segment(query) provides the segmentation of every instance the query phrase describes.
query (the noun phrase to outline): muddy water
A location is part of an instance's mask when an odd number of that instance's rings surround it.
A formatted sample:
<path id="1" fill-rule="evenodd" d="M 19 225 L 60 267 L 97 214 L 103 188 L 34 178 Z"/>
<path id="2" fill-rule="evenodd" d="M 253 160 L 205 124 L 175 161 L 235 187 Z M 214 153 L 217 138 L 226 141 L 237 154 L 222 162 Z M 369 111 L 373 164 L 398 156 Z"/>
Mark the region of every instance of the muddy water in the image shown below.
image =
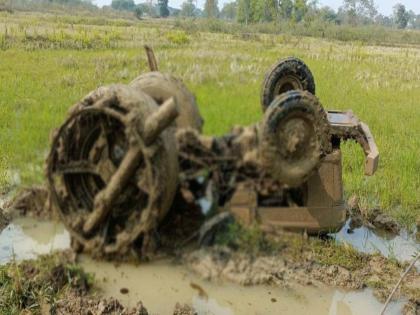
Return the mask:
<path id="1" fill-rule="evenodd" d="M 0 233 L 0 264 L 4 264 L 14 258 L 18 260 L 35 258 L 39 255 L 49 253 L 55 250 L 59 250 L 69 248 L 70 244 L 70 238 L 68 233 L 60 223 L 42 221 L 38 221 L 30 218 L 20 218 L 15 220 Z"/>
<path id="2" fill-rule="evenodd" d="M 117 298 L 127 305 L 133 306 L 140 300 L 145 304 L 151 314 L 170 314 L 176 302 L 191 304 L 201 315 L 266 314 L 280 314 L 349 315 L 378 314 L 382 306 L 373 296 L 370 290 L 351 292 L 339 290 L 327 287 L 302 286 L 294 285 L 289 289 L 264 286 L 245 287 L 229 283 L 215 283 L 202 280 L 183 267 L 166 260 L 141 265 L 123 264 L 115 265 L 111 263 L 93 261 L 87 257 L 81 257 L 80 264 L 88 271 L 94 273 L 100 290 L 103 295 Z M 60 223 L 42 222 L 27 218 L 15 221 L 0 234 L 0 263 L 6 263 L 14 258 L 19 259 L 33 258 L 40 254 L 69 247 L 69 236 Z M 402 309 L 403 301 L 391 304 L 386 314 L 400 314 Z"/>
<path id="3" fill-rule="evenodd" d="M 344 227 L 338 233 L 330 235 L 340 242 L 345 242 L 351 244 L 356 249 L 362 252 L 369 253 L 379 252 L 384 256 L 390 258 L 394 258 L 400 261 L 412 261 L 413 259 L 420 250 L 420 243 L 415 240 L 415 233 L 411 234 L 404 230 L 399 235 L 395 235 L 384 232 L 375 232 L 363 226 L 359 228 L 355 229 L 351 232 L 349 232 L 349 220 Z M 420 271 L 420 261 L 417 261 L 416 268 Z"/>
<path id="4" fill-rule="evenodd" d="M 98 280 L 106 279 L 100 286 L 106 296 L 114 296 L 128 305 L 133 306 L 141 299 L 152 314 L 169 314 L 177 302 L 191 304 L 200 314 L 213 315 L 256 314 L 278 314 L 349 315 L 378 314 L 382 305 L 374 298 L 370 290 L 358 292 L 347 292 L 326 287 L 300 286 L 296 285 L 289 289 L 261 286 L 245 287 L 228 283 L 214 283 L 199 279 L 181 266 L 175 266 L 168 261 L 162 261 L 136 266 L 123 264 L 118 266 L 102 262 L 96 262 L 84 257 L 82 264 L 86 270 L 95 273 Z M 387 314 L 400 314 L 402 303 L 394 303 Z"/>

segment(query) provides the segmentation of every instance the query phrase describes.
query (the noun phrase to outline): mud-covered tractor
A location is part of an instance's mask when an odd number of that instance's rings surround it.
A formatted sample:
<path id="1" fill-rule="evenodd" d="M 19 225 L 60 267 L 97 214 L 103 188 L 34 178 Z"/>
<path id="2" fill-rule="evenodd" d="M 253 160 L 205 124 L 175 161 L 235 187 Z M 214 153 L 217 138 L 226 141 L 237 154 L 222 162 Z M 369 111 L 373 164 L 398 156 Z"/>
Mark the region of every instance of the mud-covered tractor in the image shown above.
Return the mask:
<path id="1" fill-rule="evenodd" d="M 345 221 L 340 144 L 343 140 L 353 139 L 360 143 L 366 155 L 365 175 L 372 175 L 377 168 L 378 153 L 369 128 L 350 112 L 326 111 L 315 96 L 315 82 L 310 70 L 303 62 L 295 58 L 282 59 L 269 70 L 262 85 L 261 102 L 264 115 L 261 121 L 251 126 L 233 128 L 232 132 L 220 137 L 212 137 L 201 134 L 203 122 L 193 95 L 180 80 L 157 71 L 157 65 L 152 52 L 148 50 L 149 63 L 152 71 L 141 75 L 128 84 L 118 84 L 98 88 L 72 107 L 66 120 L 54 133 L 51 150 L 47 162 L 47 174 L 52 205 L 71 234 L 73 244 L 80 249 L 102 255 L 124 254 L 131 252 L 143 254 L 156 248 L 164 233 L 169 241 L 181 232 L 187 238 L 197 232 L 196 227 L 212 216 L 222 212 L 230 212 L 241 224 L 259 224 L 264 230 L 283 229 L 305 230 L 309 233 L 326 233 L 340 228 Z"/>

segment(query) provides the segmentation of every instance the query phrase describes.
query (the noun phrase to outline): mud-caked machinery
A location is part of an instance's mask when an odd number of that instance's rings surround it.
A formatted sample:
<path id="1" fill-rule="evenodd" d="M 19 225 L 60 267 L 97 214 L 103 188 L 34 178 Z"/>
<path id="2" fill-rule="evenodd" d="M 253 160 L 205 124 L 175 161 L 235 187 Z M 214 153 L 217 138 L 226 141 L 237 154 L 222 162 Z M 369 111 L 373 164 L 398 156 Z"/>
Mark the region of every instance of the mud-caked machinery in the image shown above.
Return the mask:
<path id="1" fill-rule="evenodd" d="M 262 85 L 261 103 L 264 114 L 262 120 L 252 126 L 234 127 L 231 133 L 216 138 L 201 134 L 203 122 L 193 95 L 180 80 L 158 71 L 152 51 L 148 50 L 149 63 L 153 71 L 141 75 L 128 84 L 117 84 L 98 88 L 72 107 L 65 122 L 53 133 L 51 150 L 47 162 L 47 173 L 51 203 L 70 233 L 74 246 L 94 254 L 113 255 L 134 252 L 140 255 L 155 249 L 164 234 L 169 241 L 181 230 L 186 238 L 195 231 L 196 223 L 224 211 L 231 213 L 242 225 L 258 224 L 265 231 L 282 229 L 305 230 L 309 233 L 327 233 L 342 227 L 346 217 L 343 192 L 340 144 L 343 140 L 353 139 L 360 143 L 366 155 L 365 175 L 373 175 L 378 165 L 378 151 L 368 127 L 350 112 L 326 111 L 315 96 L 315 81 L 309 69 L 300 59 L 290 58 L 279 61 L 267 73 Z"/>

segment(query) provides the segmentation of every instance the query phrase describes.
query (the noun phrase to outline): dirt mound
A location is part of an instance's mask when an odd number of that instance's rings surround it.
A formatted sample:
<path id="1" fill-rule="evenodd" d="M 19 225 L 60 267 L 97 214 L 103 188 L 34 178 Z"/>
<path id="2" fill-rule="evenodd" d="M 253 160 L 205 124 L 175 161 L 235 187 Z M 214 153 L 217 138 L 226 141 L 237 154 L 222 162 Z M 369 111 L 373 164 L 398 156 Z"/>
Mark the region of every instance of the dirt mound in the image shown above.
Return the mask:
<path id="1" fill-rule="evenodd" d="M 374 291 L 375 296 L 381 301 L 385 300 L 398 280 L 404 270 L 405 266 L 378 255 L 364 255 L 340 245 L 322 244 L 311 244 L 307 241 L 287 247 L 270 253 L 260 253 L 253 256 L 246 252 L 237 251 L 226 247 L 216 247 L 197 250 L 185 255 L 184 260 L 189 268 L 207 280 L 221 279 L 234 282 L 243 285 L 253 285 L 264 284 L 287 287 L 291 283 L 296 282 L 303 285 L 318 285 L 322 283 L 327 285 L 349 289 L 361 289 L 370 286 Z M 412 270 L 405 280 L 399 292 L 400 296 L 417 299 L 420 295 L 420 289 L 415 284 L 419 277 L 417 271 Z"/>
<path id="2" fill-rule="evenodd" d="M 5 205 L 6 210 L 13 214 L 21 216 L 28 216 L 37 218 L 48 219 L 52 217 L 52 210 L 51 212 L 48 202 L 48 193 L 46 188 L 42 186 L 34 186 L 32 187 L 24 188 L 20 190 L 14 198 Z"/>
<path id="3" fill-rule="evenodd" d="M 2 209 L 0 207 L 0 232 L 8 225 L 9 221 L 7 217 L 4 213 Z"/>
<path id="4" fill-rule="evenodd" d="M 0 314 L 44 314 L 67 315 L 148 315 L 148 312 L 140 300 L 133 308 L 127 308 L 118 300 L 114 298 L 103 298 L 95 286 L 93 277 L 76 264 L 76 255 L 71 251 L 63 251 L 51 255 L 41 256 L 35 260 L 27 260 L 18 263 L 14 262 L 4 265 L 0 265 Z M 197 314 L 190 306 L 177 304 L 173 310 L 173 315 L 192 315 Z"/>
<path id="5" fill-rule="evenodd" d="M 365 225 L 371 228 L 375 228 L 396 234 L 400 233 L 401 227 L 395 220 L 389 216 L 385 214 L 378 208 L 368 209 L 361 206 L 359 200 L 357 196 L 353 195 L 349 199 L 347 203 L 348 205 L 349 215 L 351 218 L 351 228 L 357 228 Z"/>
<path id="6" fill-rule="evenodd" d="M 404 306 L 403 313 L 405 315 L 416 315 L 420 314 L 420 298 L 416 298 L 418 299 L 410 299 L 408 303 Z"/>
<path id="7" fill-rule="evenodd" d="M 185 304 L 185 305 L 176 304 L 175 309 L 173 315 L 197 315 L 198 313 L 190 306 Z"/>
<path id="8" fill-rule="evenodd" d="M 107 299 L 92 298 L 88 297 L 78 296 L 67 296 L 65 300 L 60 300 L 55 307 L 55 314 L 60 315 L 76 314 L 85 315 L 95 314 L 96 315 L 148 315 L 147 309 L 139 302 L 137 306 L 133 308 L 127 308 L 122 305 L 118 300 L 113 298 Z"/>

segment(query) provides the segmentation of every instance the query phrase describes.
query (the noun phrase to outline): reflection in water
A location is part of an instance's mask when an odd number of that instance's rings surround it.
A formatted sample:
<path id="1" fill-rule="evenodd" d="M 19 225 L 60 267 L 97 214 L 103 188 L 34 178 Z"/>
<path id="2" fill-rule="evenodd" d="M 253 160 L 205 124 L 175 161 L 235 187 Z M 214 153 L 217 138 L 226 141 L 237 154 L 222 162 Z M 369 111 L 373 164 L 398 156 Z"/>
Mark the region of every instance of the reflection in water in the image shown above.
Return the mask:
<path id="1" fill-rule="evenodd" d="M 383 305 L 375 299 L 371 290 L 352 292 L 336 289 L 325 286 L 320 287 L 295 285 L 289 288 L 283 288 L 268 286 L 258 286 L 246 287 L 227 282 L 216 283 L 199 279 L 181 265 L 175 265 L 166 259 L 136 266 L 129 264 L 121 264 L 117 266 L 108 262 L 99 262 L 83 256 L 80 263 L 87 271 L 94 273 L 97 280 L 101 281 L 100 286 L 104 295 L 108 297 L 116 297 L 127 305 L 134 306 L 140 299 L 152 314 L 170 314 L 177 302 L 190 304 L 197 310 L 198 314 L 214 315 L 255 314 L 275 315 L 283 314 L 342 315 L 364 315 L 379 314 Z M 402 302 L 390 304 L 387 314 L 401 314 Z M 129 294 L 120 293 L 120 288 L 128 288 Z M 198 292 L 203 290 L 205 294 Z M 200 290 L 194 289 L 199 286 Z"/>
<path id="2" fill-rule="evenodd" d="M 221 283 L 209 282 L 198 278 L 181 265 L 176 265 L 167 260 L 162 260 L 138 265 L 128 264 L 122 264 L 116 265 L 110 262 L 94 261 L 88 257 L 82 256 L 79 261 L 86 271 L 94 273 L 97 282 L 103 295 L 107 297 L 115 297 L 128 306 L 133 306 L 141 300 L 152 314 L 170 314 L 177 303 L 192 305 L 200 315 L 277 314 L 349 315 L 378 314 L 383 306 L 377 301 L 370 290 L 355 292 L 348 292 L 324 286 L 320 287 L 293 285 L 289 288 L 282 288 L 266 286 L 245 287 L 229 283 Z M 41 222 L 26 217 L 15 221 L 0 234 L 0 264 L 4 264 L 12 259 L 14 253 L 17 259 L 33 258 L 40 254 L 48 253 L 53 250 L 68 248 L 70 244 L 69 235 L 61 224 L 50 222 Z M 387 314 L 400 314 L 402 309 L 402 301 L 390 304 Z"/>
<path id="3" fill-rule="evenodd" d="M 56 250 L 66 249 L 70 247 L 70 238 L 68 233 L 64 228 L 62 224 L 54 222 L 40 221 L 30 218 L 21 218 L 16 220 L 3 230 L 0 235 L 0 264 L 4 264 L 11 260 L 13 257 L 17 260 L 30 259 L 35 258 L 39 255 L 49 253 Z"/>
<path id="4" fill-rule="evenodd" d="M 399 236 L 383 232 L 380 235 L 363 226 L 354 230 L 350 233 L 348 233 L 349 227 L 349 220 L 344 227 L 337 233 L 332 235 L 337 240 L 341 242 L 345 242 L 350 244 L 359 251 L 367 253 L 373 253 L 378 252 L 382 254 L 384 257 L 395 258 L 400 261 L 412 261 L 413 259 L 420 250 L 420 243 L 416 242 L 415 238 L 406 231 L 402 231 Z M 420 260 L 416 264 L 417 269 L 420 270 Z"/>

